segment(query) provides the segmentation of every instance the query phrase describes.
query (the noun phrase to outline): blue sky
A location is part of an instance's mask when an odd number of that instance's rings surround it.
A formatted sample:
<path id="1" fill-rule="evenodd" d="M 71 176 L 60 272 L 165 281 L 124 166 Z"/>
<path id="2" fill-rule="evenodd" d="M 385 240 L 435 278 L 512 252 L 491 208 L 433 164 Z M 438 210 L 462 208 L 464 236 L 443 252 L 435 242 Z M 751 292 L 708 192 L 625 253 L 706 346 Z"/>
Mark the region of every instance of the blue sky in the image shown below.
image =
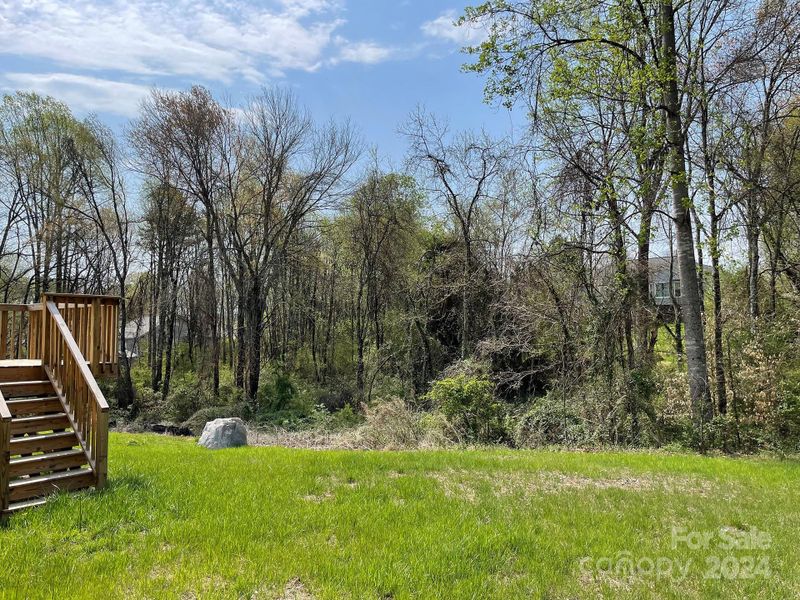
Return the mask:
<path id="1" fill-rule="evenodd" d="M 453 19 L 468 2 L 457 0 L 76 0 L 68 3 L 51 0 L 0 0 L 0 90 L 31 89 L 66 101 L 79 116 L 93 111 L 118 130 L 136 113 L 139 101 L 152 86 L 179 89 L 200 83 L 237 104 L 264 85 L 290 86 L 318 119 L 351 117 L 367 145 L 376 145 L 381 155 L 396 163 L 402 160 L 406 142 L 395 132 L 411 110 L 420 104 L 438 115 L 447 116 L 455 129 L 484 127 L 497 135 L 512 132 L 512 119 L 508 111 L 483 104 L 481 77 L 459 71 L 466 58 L 458 49 L 482 38 L 482 30 L 452 27 Z"/>

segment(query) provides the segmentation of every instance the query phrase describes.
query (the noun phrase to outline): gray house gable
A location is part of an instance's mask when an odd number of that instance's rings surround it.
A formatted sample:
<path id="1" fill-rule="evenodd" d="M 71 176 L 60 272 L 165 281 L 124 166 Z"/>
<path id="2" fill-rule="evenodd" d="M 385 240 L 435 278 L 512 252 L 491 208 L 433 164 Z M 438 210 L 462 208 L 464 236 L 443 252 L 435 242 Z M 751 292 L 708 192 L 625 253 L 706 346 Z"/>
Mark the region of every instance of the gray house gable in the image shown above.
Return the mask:
<path id="1" fill-rule="evenodd" d="M 672 306 L 672 298 L 670 294 L 670 286 L 677 302 L 681 295 L 679 270 L 676 256 L 672 261 L 669 257 L 652 257 L 650 260 L 650 295 L 652 299 L 657 306 Z M 703 265 L 704 279 L 706 279 L 710 276 L 711 268 L 707 265 Z"/>
<path id="2" fill-rule="evenodd" d="M 151 325 L 150 314 L 146 314 L 137 319 L 131 320 L 125 326 L 125 330 L 126 347 L 129 358 L 137 358 L 141 352 L 141 342 L 146 339 L 150 331 Z M 184 318 L 179 315 L 176 318 L 174 341 L 180 342 L 188 340 L 188 326 Z"/>
<path id="3" fill-rule="evenodd" d="M 676 300 L 680 298 L 681 292 L 677 260 L 671 261 L 669 257 L 654 257 L 650 259 L 650 296 L 656 305 L 671 305 L 673 294 Z"/>

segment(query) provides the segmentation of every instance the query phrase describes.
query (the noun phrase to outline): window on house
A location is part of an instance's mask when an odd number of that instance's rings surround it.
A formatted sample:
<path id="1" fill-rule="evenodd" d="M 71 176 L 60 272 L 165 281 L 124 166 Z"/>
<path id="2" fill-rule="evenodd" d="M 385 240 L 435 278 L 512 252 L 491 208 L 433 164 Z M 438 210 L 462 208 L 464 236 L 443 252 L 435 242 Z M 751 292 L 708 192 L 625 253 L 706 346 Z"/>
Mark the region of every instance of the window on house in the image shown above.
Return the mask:
<path id="1" fill-rule="evenodd" d="M 669 297 L 668 289 L 667 284 L 662 282 L 655 283 L 655 294 L 654 294 L 656 298 L 664 298 Z"/>
<path id="2" fill-rule="evenodd" d="M 674 280 L 672 284 L 673 293 L 675 297 L 679 297 L 681 296 L 681 292 L 680 281 Z"/>

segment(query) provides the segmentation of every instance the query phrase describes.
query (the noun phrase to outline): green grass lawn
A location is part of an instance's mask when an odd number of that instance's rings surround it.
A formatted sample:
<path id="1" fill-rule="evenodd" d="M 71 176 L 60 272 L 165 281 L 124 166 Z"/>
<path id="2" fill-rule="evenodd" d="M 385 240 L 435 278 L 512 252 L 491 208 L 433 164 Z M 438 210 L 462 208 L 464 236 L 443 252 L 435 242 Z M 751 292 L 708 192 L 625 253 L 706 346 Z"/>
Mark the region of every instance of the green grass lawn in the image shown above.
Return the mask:
<path id="1" fill-rule="evenodd" d="M 800 463 L 795 461 L 713 458 L 635 453 L 580 453 L 500 450 L 389 452 L 319 451 L 261 448 L 208 451 L 187 440 L 147 435 L 112 434 L 108 489 L 58 497 L 45 507 L 13 516 L 0 534 L 0 598 L 509 598 L 642 597 L 681 598 L 792 598 L 800 596 Z M 673 536 L 673 529 L 705 535 L 709 544 L 694 548 Z M 757 547 L 724 547 L 734 540 Z"/>

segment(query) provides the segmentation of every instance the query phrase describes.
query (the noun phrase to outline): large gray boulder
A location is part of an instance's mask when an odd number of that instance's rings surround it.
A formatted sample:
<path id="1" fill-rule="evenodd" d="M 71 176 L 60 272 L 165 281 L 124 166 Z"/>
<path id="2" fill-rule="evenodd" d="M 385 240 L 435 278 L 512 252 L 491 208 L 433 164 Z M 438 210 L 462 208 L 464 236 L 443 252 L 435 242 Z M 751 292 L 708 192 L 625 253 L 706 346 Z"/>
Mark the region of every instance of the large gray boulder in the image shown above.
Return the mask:
<path id="1" fill-rule="evenodd" d="M 210 449 L 218 449 L 243 446 L 247 446 L 247 430 L 243 421 L 239 418 L 220 418 L 206 423 L 198 443 L 200 445 Z"/>

